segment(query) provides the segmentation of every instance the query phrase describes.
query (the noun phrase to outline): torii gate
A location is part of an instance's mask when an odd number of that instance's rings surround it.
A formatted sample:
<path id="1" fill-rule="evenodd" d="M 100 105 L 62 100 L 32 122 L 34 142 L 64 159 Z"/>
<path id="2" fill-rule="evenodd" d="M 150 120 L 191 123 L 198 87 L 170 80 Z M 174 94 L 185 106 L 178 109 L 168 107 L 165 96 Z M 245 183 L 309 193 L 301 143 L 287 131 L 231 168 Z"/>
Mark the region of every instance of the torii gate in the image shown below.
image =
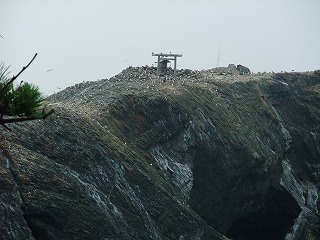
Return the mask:
<path id="1" fill-rule="evenodd" d="M 160 73 L 160 67 L 161 63 L 165 63 L 169 61 L 169 60 L 173 60 L 174 62 L 174 80 L 176 77 L 176 69 L 177 57 L 182 57 L 182 54 L 176 54 L 168 53 L 170 54 L 156 53 L 152 53 L 152 56 L 156 56 L 158 57 L 157 64 L 157 74 L 159 77 Z"/>

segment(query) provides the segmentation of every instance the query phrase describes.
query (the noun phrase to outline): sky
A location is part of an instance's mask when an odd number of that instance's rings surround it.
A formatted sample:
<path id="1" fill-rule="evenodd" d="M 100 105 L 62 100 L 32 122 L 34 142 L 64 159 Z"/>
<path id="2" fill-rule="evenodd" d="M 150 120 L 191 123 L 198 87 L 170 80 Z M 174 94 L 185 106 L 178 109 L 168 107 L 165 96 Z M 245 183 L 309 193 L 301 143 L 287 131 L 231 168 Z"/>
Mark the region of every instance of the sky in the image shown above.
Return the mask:
<path id="1" fill-rule="evenodd" d="M 320 0 L 161 0 L 0 0 L 0 61 L 10 68 L 10 76 L 17 74 L 37 52 L 37 57 L 27 70 L 18 79 L 37 85 L 44 94 L 48 95 L 81 82 L 110 78 L 130 66 L 152 66 L 156 60 L 151 53 L 175 53 L 184 55 L 177 62 L 177 68 L 199 70 L 208 69 L 219 66 L 228 66 L 229 63 L 246 65 L 252 72 L 309 71 L 320 69 Z"/>

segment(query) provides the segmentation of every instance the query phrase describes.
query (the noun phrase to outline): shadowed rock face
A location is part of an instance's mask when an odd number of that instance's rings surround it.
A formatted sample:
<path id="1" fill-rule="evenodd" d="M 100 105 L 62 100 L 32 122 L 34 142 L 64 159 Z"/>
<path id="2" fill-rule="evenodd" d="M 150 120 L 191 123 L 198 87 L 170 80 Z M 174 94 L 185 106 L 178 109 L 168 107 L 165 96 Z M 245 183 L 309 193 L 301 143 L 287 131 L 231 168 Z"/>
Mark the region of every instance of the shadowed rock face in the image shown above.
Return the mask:
<path id="1" fill-rule="evenodd" d="M 320 76 L 318 72 L 281 74 L 262 76 L 214 75 L 210 72 L 181 71 L 177 82 L 158 80 L 152 67 L 128 68 L 112 79 L 81 84 L 67 89 L 51 97 L 48 104 L 55 109 L 55 114 L 45 120 L 12 125 L 13 132 L 2 131 L 0 161 L 0 239 L 227 239 L 224 235 L 232 239 L 319 239 L 319 229 L 320 146 Z"/>

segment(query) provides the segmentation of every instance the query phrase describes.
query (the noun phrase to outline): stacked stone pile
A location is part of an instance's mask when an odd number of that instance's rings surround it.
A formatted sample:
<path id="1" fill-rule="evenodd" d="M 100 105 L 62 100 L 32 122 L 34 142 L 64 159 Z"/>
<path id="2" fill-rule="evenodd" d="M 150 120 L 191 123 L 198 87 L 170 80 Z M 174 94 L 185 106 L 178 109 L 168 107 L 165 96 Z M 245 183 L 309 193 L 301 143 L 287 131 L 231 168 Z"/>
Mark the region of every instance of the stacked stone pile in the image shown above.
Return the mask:
<path id="1" fill-rule="evenodd" d="M 209 72 L 221 75 L 243 75 L 252 73 L 248 70 L 250 69 L 244 66 L 239 64 L 236 66 L 233 64 L 229 64 L 228 67 L 219 67 L 213 68 L 208 70 Z"/>
<path id="2" fill-rule="evenodd" d="M 170 67 L 164 72 L 162 72 L 158 78 L 157 73 L 157 69 L 158 68 L 149 66 L 137 67 L 132 67 L 130 66 L 119 74 L 109 79 L 109 81 L 142 81 L 155 80 L 159 79 L 164 81 L 169 80 L 174 80 L 174 70 Z M 197 79 L 201 77 L 202 77 L 201 71 L 186 69 L 181 69 L 176 71 L 176 80 L 191 79 Z"/>
<path id="3" fill-rule="evenodd" d="M 182 70 L 178 70 L 177 73 L 178 79 L 182 79 L 180 80 L 187 79 L 198 79 L 202 77 L 201 71 L 186 69 L 180 69 Z"/>
<path id="4" fill-rule="evenodd" d="M 155 78 L 156 76 L 156 70 L 158 70 L 154 67 L 147 66 L 139 67 L 134 67 L 130 66 L 117 75 L 109 79 L 109 81 L 139 81 L 151 80 Z"/>
<path id="5" fill-rule="evenodd" d="M 106 91 L 111 98 L 115 94 L 120 91 L 129 93 L 132 89 L 139 89 L 153 87 L 159 84 L 164 84 L 187 83 L 195 83 L 203 81 L 220 80 L 225 80 L 227 76 L 233 76 L 240 77 L 241 73 L 234 64 L 229 64 L 229 67 L 221 67 L 205 70 L 177 69 L 176 74 L 176 78 L 174 78 L 174 72 L 171 67 L 167 68 L 166 71 L 157 76 L 157 68 L 152 66 L 133 67 L 131 66 L 125 69 L 120 73 L 109 79 L 103 79 L 99 81 L 85 81 L 79 84 L 77 84 L 66 89 L 62 95 L 58 93 L 52 96 L 55 100 L 66 100 L 67 98 L 71 101 L 78 99 L 82 99 L 82 101 L 91 101 L 91 98 L 96 98 L 100 95 L 105 95 Z M 96 92 L 91 96 L 86 93 L 90 89 L 97 89 L 98 93 Z M 122 84 L 127 83 L 126 86 Z M 68 96 L 74 96 L 69 98 Z"/>
<path id="6" fill-rule="evenodd" d="M 239 75 L 239 72 L 234 64 L 229 64 L 228 67 L 218 67 L 207 70 L 208 72 L 217 74 L 222 75 L 231 74 L 235 75 Z"/>

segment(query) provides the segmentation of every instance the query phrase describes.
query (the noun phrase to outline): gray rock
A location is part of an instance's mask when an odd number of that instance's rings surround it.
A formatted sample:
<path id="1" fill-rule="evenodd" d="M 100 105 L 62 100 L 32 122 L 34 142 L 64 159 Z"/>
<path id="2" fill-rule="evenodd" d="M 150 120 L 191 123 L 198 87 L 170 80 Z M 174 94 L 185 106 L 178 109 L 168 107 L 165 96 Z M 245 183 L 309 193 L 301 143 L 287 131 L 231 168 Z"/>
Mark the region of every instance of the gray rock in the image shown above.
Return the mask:
<path id="1" fill-rule="evenodd" d="M 221 76 L 205 71 L 179 70 L 179 78 L 174 83 L 170 78 L 164 83 L 155 75 L 156 68 L 146 66 L 126 69 L 113 78 L 94 82 L 85 82 L 66 89 L 50 97 L 47 104 L 55 109 L 55 114 L 42 121 L 12 124 L 13 133 L 2 129 L 1 147 L 0 190 L 0 239 L 220 239 L 272 239 L 319 239 L 319 230 L 320 146 L 320 108 L 319 87 L 320 79 L 317 73 L 290 73 L 261 76 L 257 75 L 243 76 L 231 75 Z M 234 65 L 229 65 L 229 69 L 234 69 Z"/>
<path id="2" fill-rule="evenodd" d="M 244 75 L 249 74 L 251 73 L 249 69 L 249 68 L 246 67 L 239 64 L 240 65 L 237 65 L 236 69 L 239 71 L 240 75 Z"/>

